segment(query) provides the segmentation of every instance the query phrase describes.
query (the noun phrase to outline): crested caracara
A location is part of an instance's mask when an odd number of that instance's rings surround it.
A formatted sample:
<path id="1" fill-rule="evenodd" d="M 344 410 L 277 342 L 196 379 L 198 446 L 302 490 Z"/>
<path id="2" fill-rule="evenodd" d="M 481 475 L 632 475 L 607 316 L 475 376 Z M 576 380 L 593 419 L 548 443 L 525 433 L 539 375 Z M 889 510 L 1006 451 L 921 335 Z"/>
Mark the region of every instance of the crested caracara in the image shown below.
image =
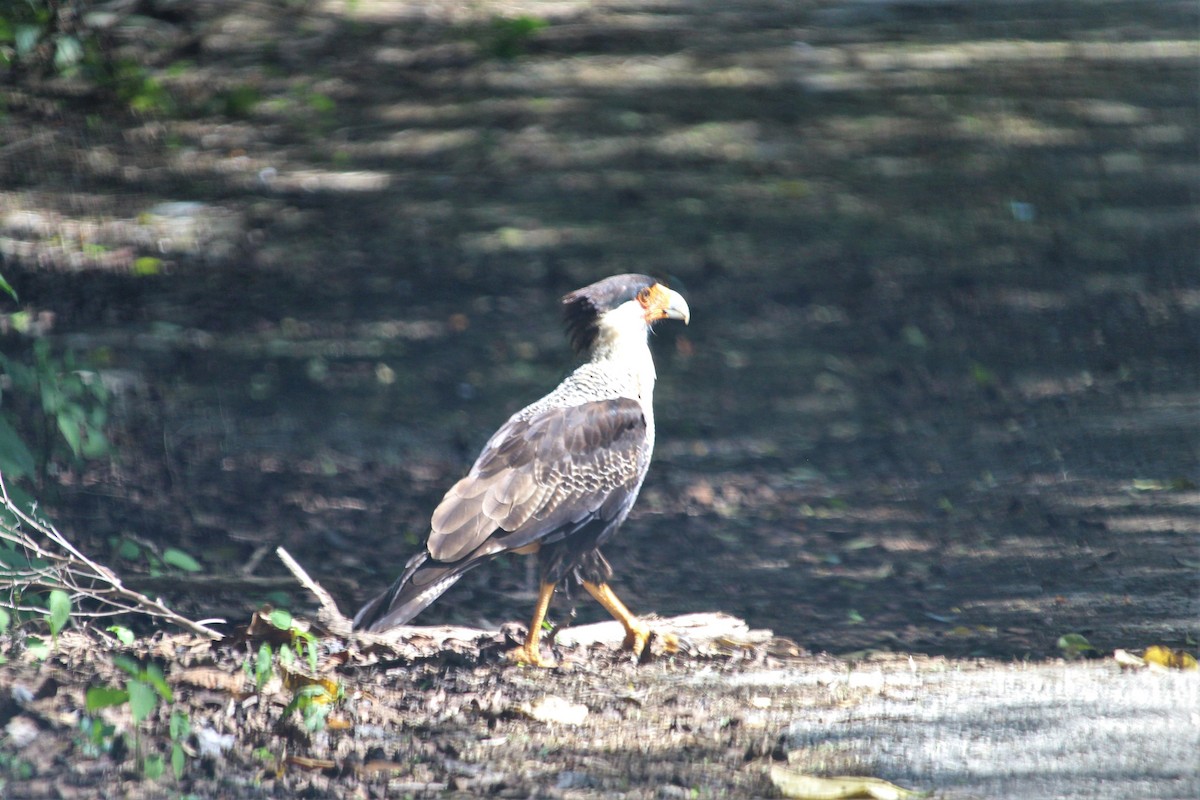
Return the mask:
<path id="1" fill-rule="evenodd" d="M 557 584 L 572 576 L 626 628 L 625 646 L 640 654 L 650 636 L 649 628 L 631 614 L 607 584 L 613 572 L 599 549 L 623 522 L 634 504 L 650 463 L 655 434 L 652 401 L 656 374 L 647 338 L 652 325 L 662 318 L 689 321 L 689 306 L 680 294 L 642 274 L 612 276 L 562 297 L 567 331 L 573 348 L 588 359 L 551 393 L 514 414 L 488 441 L 467 476 L 454 484 L 433 513 L 426 547 L 408 562 L 401 576 L 388 589 L 365 604 L 354 617 L 354 629 L 378 632 L 407 623 L 470 570 L 504 552 L 537 553 L 540 569 L 540 592 L 525 644 L 511 654 L 515 661 L 541 666 L 550 665 L 538 652 L 542 623 Z"/>

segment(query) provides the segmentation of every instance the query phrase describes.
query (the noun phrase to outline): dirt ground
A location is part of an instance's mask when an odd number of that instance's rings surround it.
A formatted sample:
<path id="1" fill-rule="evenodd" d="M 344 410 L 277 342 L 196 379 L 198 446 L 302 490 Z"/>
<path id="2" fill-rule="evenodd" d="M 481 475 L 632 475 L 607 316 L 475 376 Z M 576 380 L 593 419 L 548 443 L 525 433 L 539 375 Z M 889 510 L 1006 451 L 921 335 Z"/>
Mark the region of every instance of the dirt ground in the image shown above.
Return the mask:
<path id="1" fill-rule="evenodd" d="M 785 756 L 787 721 L 859 702 L 838 680 L 765 688 L 729 677 L 782 664 L 793 670 L 952 668 L 1057 660 L 1063 634 L 1084 635 L 1099 656 L 1158 643 L 1195 652 L 1200 601 L 1200 296 L 1196 81 L 1198 13 L 1193 2 L 588 2 L 332 3 L 200 3 L 109 34 L 175 97 L 172 112 L 137 116 L 67 80 L 22 77 L 5 85 L 0 163 L 0 271 L 21 295 L 0 314 L 5 354 L 26 353 L 32 331 L 88 360 L 113 388 L 114 459 L 60 468 L 37 491 L 44 511 L 87 552 L 186 615 L 244 626 L 265 602 L 311 617 L 314 605 L 272 554 L 283 545 L 350 611 L 388 582 L 419 545 L 432 509 L 500 421 L 551 387 L 573 365 L 555 311 L 561 293 L 617 271 L 659 274 L 689 299 L 693 324 L 656 333 L 658 446 L 640 502 L 607 554 L 619 593 L 634 610 L 666 616 L 718 610 L 775 633 L 774 643 L 677 654 L 636 666 L 605 648 L 566 649 L 571 668 L 541 672 L 503 667 L 498 644 L 414 658 L 345 659 L 338 673 L 347 695 L 316 734 L 282 711 L 285 693 L 176 682 L 193 729 L 237 738 L 214 755 L 192 734 L 184 778 L 142 781 L 132 753 L 88 751 L 78 735 L 85 687 L 119 679 L 108 652 L 73 632 L 45 662 L 22 653 L 18 635 L 0 639 L 0 683 L 29 688 L 29 703 L 0 699 L 0 721 L 30 720 L 38 735 L 27 741 L 7 728 L 0 760 L 7 796 L 247 797 L 364 797 L 436 794 L 560 797 L 773 796 L 766 766 Z M 531 612 L 533 578 L 516 558 L 472 573 L 417 621 L 499 629 Z M 172 668 L 239 674 L 257 640 L 213 646 L 141 629 L 136 653 Z M 175 546 L 201 561 L 197 575 L 148 570 L 149 554 Z M 550 615 L 561 625 L 602 620 L 594 603 L 560 596 Z M 547 696 L 587 710 L 583 723 L 537 717 Z M 149 747 L 168 748 L 166 711 L 143 726 Z M 548 24 L 527 38 L 502 22 L 525 14 Z M 344 643 L 330 636 L 324 647 L 331 669 Z"/>

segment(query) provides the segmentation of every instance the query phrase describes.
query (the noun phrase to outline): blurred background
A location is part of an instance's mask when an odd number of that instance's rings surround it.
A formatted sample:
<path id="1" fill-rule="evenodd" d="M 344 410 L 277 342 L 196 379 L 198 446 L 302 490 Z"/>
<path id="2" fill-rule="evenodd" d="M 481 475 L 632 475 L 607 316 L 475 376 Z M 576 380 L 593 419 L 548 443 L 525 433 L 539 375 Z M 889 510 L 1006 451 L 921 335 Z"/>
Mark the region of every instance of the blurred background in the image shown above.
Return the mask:
<path id="1" fill-rule="evenodd" d="M 414 2 L 398 0 L 89 3 L 30 0 L 0 9 L 0 273 L 16 296 L 0 295 L 0 351 L 4 356 L 0 470 L 87 553 L 186 614 L 242 621 L 264 601 L 304 613 L 311 603 L 272 554 L 282 544 L 351 612 L 390 581 L 423 542 L 431 510 L 506 416 L 551 389 L 574 365 L 557 313 L 561 294 L 618 271 L 655 274 L 689 299 L 693 324 L 656 331 L 658 451 L 639 504 L 608 552 L 617 589 L 637 613 L 724 610 L 816 650 L 845 654 L 872 650 L 1027 658 L 1058 656 L 1061 636 L 1077 633 L 1099 649 L 1195 644 L 1200 557 L 1200 305 L 1196 3 L 1167 0 L 1116 2 L 969 0 Z M 476 571 L 416 621 L 488 625 L 526 618 L 535 585 L 528 561 L 513 557 Z M 550 616 L 567 623 L 575 600 L 560 597 Z M 577 623 L 605 617 L 585 598 Z"/>

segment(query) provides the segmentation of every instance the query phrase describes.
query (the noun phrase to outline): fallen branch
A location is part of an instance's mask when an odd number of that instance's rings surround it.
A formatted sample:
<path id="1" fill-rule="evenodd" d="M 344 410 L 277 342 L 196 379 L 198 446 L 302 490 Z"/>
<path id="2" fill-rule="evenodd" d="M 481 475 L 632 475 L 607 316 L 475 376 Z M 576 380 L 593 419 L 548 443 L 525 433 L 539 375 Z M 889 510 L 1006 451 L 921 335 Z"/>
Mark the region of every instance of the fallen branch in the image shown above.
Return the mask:
<path id="1" fill-rule="evenodd" d="M 19 598 L 30 587 L 67 592 L 72 598 L 73 616 L 97 618 L 130 613 L 150 616 L 213 639 L 222 639 L 223 635 L 202 623 L 190 620 L 169 609 L 160 599 L 153 599 L 126 587 L 112 570 L 87 557 L 48 522 L 22 510 L 10 497 L 2 474 L 0 474 L 0 541 L 9 542 L 25 552 L 27 565 L 0 564 L 0 588 L 7 589 L 7 598 L 0 598 L 0 607 L 23 611 L 45 610 L 23 604 Z M 79 600 L 91 601 L 95 608 L 84 608 Z"/>
<path id="2" fill-rule="evenodd" d="M 276 553 L 297 580 L 311 592 L 319 603 L 318 622 L 333 635 L 355 638 L 362 645 L 382 645 L 401 658 L 427 658 L 443 650 L 476 651 L 490 642 L 498 646 L 506 639 L 503 631 L 449 625 L 429 626 L 401 625 L 379 633 L 353 632 L 351 620 L 342 614 L 329 592 L 313 579 L 283 547 L 277 547 Z M 799 655 L 800 649 L 788 640 L 777 637 L 769 630 L 751 629 L 744 620 L 719 612 L 689 614 L 668 618 L 648 618 L 648 622 L 656 634 L 672 634 L 686 651 L 696 654 L 715 655 L 760 652 L 783 658 Z M 554 643 L 569 648 L 583 648 L 601 644 L 618 650 L 625 636 L 624 628 L 615 620 L 557 630 Z"/>
<path id="3" fill-rule="evenodd" d="M 332 597 L 322 586 L 312 579 L 294 558 L 281 546 L 276 548 L 276 553 L 296 579 L 316 597 L 320 606 L 318 613 L 318 622 L 330 632 L 338 636 L 349 636 L 352 632 L 352 621 L 341 613 L 336 603 Z"/>

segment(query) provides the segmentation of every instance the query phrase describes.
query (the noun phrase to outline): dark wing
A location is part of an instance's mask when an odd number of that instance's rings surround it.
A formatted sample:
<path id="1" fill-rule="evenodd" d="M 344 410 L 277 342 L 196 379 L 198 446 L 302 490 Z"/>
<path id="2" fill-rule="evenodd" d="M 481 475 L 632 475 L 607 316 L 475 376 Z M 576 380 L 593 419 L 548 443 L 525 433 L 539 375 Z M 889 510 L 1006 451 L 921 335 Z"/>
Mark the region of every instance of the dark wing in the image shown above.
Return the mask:
<path id="1" fill-rule="evenodd" d="M 609 530 L 621 521 L 635 500 L 649 461 L 646 422 L 638 402 L 628 399 L 611 399 L 568 408 L 549 409 L 526 420 L 510 419 L 488 442 L 469 474 L 452 487 L 434 513 L 427 549 L 409 561 L 403 574 L 385 591 L 368 602 L 355 616 L 353 628 L 379 632 L 408 622 L 467 572 L 494 554 L 532 544 L 556 542 L 597 523 Z"/>
<path id="2" fill-rule="evenodd" d="M 454 563 L 469 556 L 477 558 L 531 544 L 556 542 L 594 520 L 619 521 L 632 505 L 649 461 L 646 421 L 639 403 L 629 398 L 614 398 L 566 408 L 548 409 L 528 419 L 511 419 L 493 435 L 467 476 L 453 486 L 433 513 L 427 549 L 432 560 Z"/>

